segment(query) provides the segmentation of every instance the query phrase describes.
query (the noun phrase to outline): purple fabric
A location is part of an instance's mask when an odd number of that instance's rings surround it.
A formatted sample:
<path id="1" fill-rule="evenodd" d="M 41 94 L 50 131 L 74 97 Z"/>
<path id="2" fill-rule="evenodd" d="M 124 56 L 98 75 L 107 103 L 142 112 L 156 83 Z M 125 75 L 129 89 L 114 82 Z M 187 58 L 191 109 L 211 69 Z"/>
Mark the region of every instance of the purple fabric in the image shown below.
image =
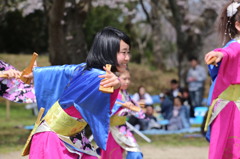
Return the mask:
<path id="1" fill-rule="evenodd" d="M 29 85 L 24 83 L 19 79 L 11 78 L 13 79 L 1 78 L 0 79 L 0 96 L 8 100 L 19 103 L 35 103 L 36 101 L 33 85 Z M 3 71 L 12 69 L 16 70 L 14 67 L 0 60 L 0 71 Z"/>

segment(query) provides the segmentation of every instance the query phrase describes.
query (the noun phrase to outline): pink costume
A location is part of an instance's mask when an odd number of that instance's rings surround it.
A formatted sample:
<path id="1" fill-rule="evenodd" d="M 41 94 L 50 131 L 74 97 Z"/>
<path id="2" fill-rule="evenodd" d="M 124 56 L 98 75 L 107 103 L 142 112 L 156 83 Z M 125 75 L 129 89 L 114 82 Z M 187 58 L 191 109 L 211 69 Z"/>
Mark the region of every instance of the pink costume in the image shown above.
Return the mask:
<path id="1" fill-rule="evenodd" d="M 0 96 L 7 99 L 8 100 L 19 103 L 34 103 L 36 102 L 36 98 L 34 92 L 33 86 L 24 83 L 19 79 L 11 78 L 13 79 L 1 78 L 0 79 Z M 4 71 L 12 69 L 16 70 L 14 67 L 0 60 L 0 71 Z"/>
<path id="2" fill-rule="evenodd" d="M 135 152 L 135 154 L 132 153 L 130 158 L 128 154 L 126 158 L 137 159 L 143 158 L 142 157 L 142 155 L 138 145 L 133 135 L 128 127 L 127 127 L 124 122 L 122 125 L 116 125 L 118 126 L 111 125 L 107 144 L 107 148 L 106 151 L 101 150 L 101 159 L 122 159 L 123 157 L 124 151 L 131 152 Z M 134 112 L 126 108 L 121 108 L 117 109 L 119 110 L 114 114 L 114 116 L 125 117 L 130 114 L 134 115 L 135 116 L 140 119 L 144 119 L 145 115 L 142 110 L 139 112 Z M 126 102 L 131 100 L 129 96 L 125 90 L 122 90 L 119 94 L 117 99 L 121 100 Z"/>
<path id="3" fill-rule="evenodd" d="M 240 146 L 239 148 L 240 140 L 240 105 L 240 59 L 240 45 L 237 39 L 234 40 L 224 48 L 216 49 L 213 51 L 218 51 L 223 53 L 223 58 L 221 62 L 220 67 L 216 79 L 215 87 L 214 87 L 211 100 L 212 105 L 209 109 L 211 113 L 211 108 L 213 108 L 213 112 L 209 123 L 211 130 L 210 140 L 209 155 L 209 159 L 240 159 Z"/>
<path id="4" fill-rule="evenodd" d="M 93 136 L 96 144 L 103 149 L 106 149 L 110 120 L 110 113 L 118 94 L 119 88 L 110 94 L 99 91 L 99 86 L 102 79 L 97 76 L 105 74 L 105 71 L 93 68 L 89 70 L 85 70 L 85 63 L 76 66 L 72 69 L 70 67 L 64 66 L 64 70 L 56 66 L 42 67 L 34 69 L 34 82 L 40 84 L 39 89 L 35 84 L 36 95 L 38 95 L 38 100 L 44 100 L 42 94 L 49 94 L 50 98 L 54 98 L 54 103 L 52 106 L 48 107 L 46 115 L 42 118 L 40 123 L 36 122 L 35 126 L 24 148 L 22 155 L 29 155 L 30 159 L 56 159 L 54 158 L 63 159 L 96 159 L 98 155 L 86 136 L 85 132 L 88 132 L 88 124 Z M 56 95 L 50 94 L 46 90 L 48 87 L 55 88 L 60 91 L 64 88 L 63 92 L 59 95 L 57 90 Z M 61 79 L 54 77 L 64 78 L 70 70 L 73 70 L 69 77 L 69 81 L 62 82 Z M 62 71 L 64 76 L 60 76 Z M 58 97 L 56 102 L 55 96 Z"/>
<path id="5" fill-rule="evenodd" d="M 85 152 L 86 153 L 82 153 L 78 154 L 69 152 L 59 137 L 54 132 L 50 131 L 43 132 L 35 134 L 32 139 L 30 153 L 29 158 L 32 159 L 55 159 L 53 158 L 60 159 L 97 159 L 98 157 L 92 155 L 96 155 L 95 149 L 93 147 L 85 135 L 85 130 L 83 130 L 77 136 L 73 138 L 73 141 L 77 142 L 81 142 L 81 147 L 78 148 Z M 74 106 L 72 106 L 64 110 L 67 114 L 73 117 L 80 119 L 82 119 L 82 115 L 78 112 Z M 118 93 L 117 89 L 111 96 L 111 107 L 112 107 L 113 100 L 114 102 Z M 50 151 L 51 153 L 48 152 Z M 41 152 L 43 153 L 38 153 Z"/>

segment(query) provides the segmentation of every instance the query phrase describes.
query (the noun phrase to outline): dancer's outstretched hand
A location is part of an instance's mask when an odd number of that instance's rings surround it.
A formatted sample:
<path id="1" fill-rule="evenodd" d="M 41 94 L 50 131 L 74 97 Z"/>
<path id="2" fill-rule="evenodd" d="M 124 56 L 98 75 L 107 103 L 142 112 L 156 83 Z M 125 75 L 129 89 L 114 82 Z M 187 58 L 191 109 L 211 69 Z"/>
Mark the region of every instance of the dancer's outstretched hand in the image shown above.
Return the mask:
<path id="1" fill-rule="evenodd" d="M 103 67 L 103 68 L 107 73 L 103 75 L 100 75 L 99 78 L 103 78 L 105 79 L 101 81 L 100 84 L 101 85 L 104 87 L 114 87 L 114 89 L 116 89 L 120 88 L 121 84 L 119 79 L 118 78 L 114 73 L 109 70 L 106 69 L 106 67 Z"/>
<path id="2" fill-rule="evenodd" d="M 11 69 L 10 70 L 2 71 L 2 75 L 3 74 L 7 75 L 9 79 L 12 78 L 19 78 L 21 74 L 21 72 L 17 70 Z"/>
<path id="3" fill-rule="evenodd" d="M 205 55 L 205 62 L 208 64 L 210 60 L 214 58 L 215 56 L 216 58 L 213 62 L 215 66 L 218 66 L 217 63 L 220 62 L 223 57 L 223 53 L 222 52 L 212 51 L 208 53 Z"/>

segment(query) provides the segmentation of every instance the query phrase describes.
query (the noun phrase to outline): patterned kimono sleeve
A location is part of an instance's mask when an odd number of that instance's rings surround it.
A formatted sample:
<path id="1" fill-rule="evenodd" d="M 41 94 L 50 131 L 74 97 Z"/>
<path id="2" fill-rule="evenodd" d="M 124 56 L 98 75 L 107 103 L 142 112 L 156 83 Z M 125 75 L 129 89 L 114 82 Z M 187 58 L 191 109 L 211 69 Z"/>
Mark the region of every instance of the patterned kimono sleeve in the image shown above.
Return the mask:
<path id="1" fill-rule="evenodd" d="M 19 103 L 35 103 L 36 101 L 33 85 L 29 85 L 24 83 L 19 79 L 11 78 L 13 79 L 0 78 L 0 96 L 8 100 Z M 4 71 L 12 69 L 16 70 L 14 67 L 0 60 L 0 71 Z"/>

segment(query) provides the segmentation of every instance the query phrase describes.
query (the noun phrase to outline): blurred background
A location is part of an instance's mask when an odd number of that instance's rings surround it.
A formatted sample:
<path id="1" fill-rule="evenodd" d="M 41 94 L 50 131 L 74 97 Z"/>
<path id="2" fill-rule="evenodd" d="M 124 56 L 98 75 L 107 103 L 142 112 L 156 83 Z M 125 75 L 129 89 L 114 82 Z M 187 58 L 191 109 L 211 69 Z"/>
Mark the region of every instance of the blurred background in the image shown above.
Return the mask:
<path id="1" fill-rule="evenodd" d="M 202 65 L 207 73 L 207 67 L 203 60 L 205 53 L 222 45 L 216 30 L 218 16 L 223 5 L 229 1 L 225 0 L 118 0 L 2 0 L 0 4 L 0 59 L 12 65 L 22 71 L 28 64 L 34 51 L 39 54 L 38 61 L 39 66 L 70 64 L 75 64 L 84 62 L 94 37 L 96 33 L 106 26 L 112 26 L 124 31 L 129 35 L 132 41 L 130 69 L 132 82 L 128 90 L 132 94 L 138 91 L 138 86 L 144 86 L 147 92 L 152 95 L 154 107 L 161 106 L 161 100 L 158 95 L 172 89 L 171 82 L 175 78 L 180 88 L 188 88 L 187 75 L 190 66 L 189 59 L 196 58 L 199 65 Z M 7 149 L 11 151 L 19 150 L 22 146 L 29 132 L 26 130 L 14 129 L 17 127 L 34 123 L 35 119 L 34 112 L 32 116 L 31 111 L 12 103 L 11 116 L 5 109 L 5 102 L 3 99 L 0 106 L 0 122 L 1 126 L 0 135 L 0 146 L 3 152 Z M 150 136 L 160 142 L 156 144 L 160 147 L 164 145 L 170 145 L 171 149 L 178 151 L 180 146 L 185 146 L 184 150 L 190 147 L 200 147 L 199 154 L 204 154 L 198 158 L 207 158 L 207 143 L 204 138 L 200 138 L 195 134 L 186 137 L 184 133 L 183 135 L 173 135 L 169 137 L 163 136 Z M 206 101 L 207 94 L 211 81 L 207 74 L 204 84 L 203 102 L 199 106 L 207 106 Z M 149 149 L 143 151 L 150 154 L 153 147 L 145 144 Z M 183 151 L 176 152 L 179 159 Z M 156 157 L 145 157 L 147 158 L 167 158 L 169 157 Z M 200 127 L 202 122 L 195 124 L 196 127 Z M 206 111 L 203 111 L 202 118 Z M 157 109 L 156 112 L 161 111 Z"/>

